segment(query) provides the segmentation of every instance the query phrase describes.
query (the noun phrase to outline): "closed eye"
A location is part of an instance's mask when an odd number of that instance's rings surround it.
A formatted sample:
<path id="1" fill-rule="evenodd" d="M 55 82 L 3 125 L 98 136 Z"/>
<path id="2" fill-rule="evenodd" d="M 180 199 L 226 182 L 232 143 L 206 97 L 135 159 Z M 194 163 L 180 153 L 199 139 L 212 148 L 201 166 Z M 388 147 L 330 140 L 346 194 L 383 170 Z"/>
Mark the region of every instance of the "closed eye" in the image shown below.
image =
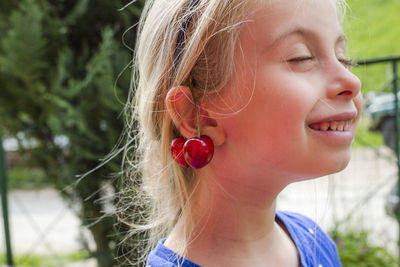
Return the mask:
<path id="1" fill-rule="evenodd" d="M 299 57 L 293 58 L 288 60 L 288 62 L 293 63 L 299 63 L 301 62 L 313 60 L 315 58 L 312 56 L 307 56 L 305 57 Z"/>

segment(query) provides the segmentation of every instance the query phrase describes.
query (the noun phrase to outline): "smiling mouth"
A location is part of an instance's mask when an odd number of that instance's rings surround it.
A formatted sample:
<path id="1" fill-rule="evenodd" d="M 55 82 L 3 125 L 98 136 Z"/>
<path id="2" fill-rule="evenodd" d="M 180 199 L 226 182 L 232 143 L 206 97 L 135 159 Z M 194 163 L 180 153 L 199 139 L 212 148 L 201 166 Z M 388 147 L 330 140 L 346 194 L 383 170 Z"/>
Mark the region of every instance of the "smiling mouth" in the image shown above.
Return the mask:
<path id="1" fill-rule="evenodd" d="M 352 120 L 345 120 L 341 121 L 334 121 L 322 122 L 314 123 L 308 126 L 311 128 L 311 129 L 319 131 L 335 131 L 340 132 L 349 131 L 350 129 L 351 124 Z"/>

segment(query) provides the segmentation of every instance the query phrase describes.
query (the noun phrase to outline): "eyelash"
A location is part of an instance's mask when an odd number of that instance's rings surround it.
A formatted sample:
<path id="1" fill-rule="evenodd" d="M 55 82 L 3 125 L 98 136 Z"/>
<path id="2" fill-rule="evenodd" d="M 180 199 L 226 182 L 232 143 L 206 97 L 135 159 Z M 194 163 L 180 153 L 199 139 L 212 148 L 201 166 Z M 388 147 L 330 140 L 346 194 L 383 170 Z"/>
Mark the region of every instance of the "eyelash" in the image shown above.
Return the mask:
<path id="1" fill-rule="evenodd" d="M 355 61 L 351 59 L 339 59 L 340 62 L 347 68 L 351 68 L 356 66 L 357 65 Z"/>
<path id="2" fill-rule="evenodd" d="M 312 60 L 315 58 L 311 56 L 309 57 L 301 57 L 290 59 L 289 58 L 288 62 L 293 63 L 299 63 L 303 61 Z"/>
<path id="3" fill-rule="evenodd" d="M 351 59 L 337 59 L 347 68 L 351 68 L 356 66 L 357 64 Z M 303 57 L 295 58 L 288 60 L 288 62 L 293 63 L 299 63 L 303 61 L 312 60 L 315 58 L 312 56 L 308 57 Z"/>

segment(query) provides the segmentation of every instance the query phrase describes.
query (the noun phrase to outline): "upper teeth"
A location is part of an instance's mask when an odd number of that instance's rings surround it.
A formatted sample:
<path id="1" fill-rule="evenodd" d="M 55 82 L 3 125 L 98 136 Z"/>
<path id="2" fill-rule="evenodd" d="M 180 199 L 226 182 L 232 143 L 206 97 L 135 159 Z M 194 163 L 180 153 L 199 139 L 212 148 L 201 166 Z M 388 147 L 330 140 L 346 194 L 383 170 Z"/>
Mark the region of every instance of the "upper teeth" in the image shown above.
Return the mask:
<path id="1" fill-rule="evenodd" d="M 348 121 L 334 121 L 315 123 L 310 125 L 310 129 L 311 128 L 315 130 L 326 131 L 346 131 L 350 130 L 351 121 L 347 120 Z"/>

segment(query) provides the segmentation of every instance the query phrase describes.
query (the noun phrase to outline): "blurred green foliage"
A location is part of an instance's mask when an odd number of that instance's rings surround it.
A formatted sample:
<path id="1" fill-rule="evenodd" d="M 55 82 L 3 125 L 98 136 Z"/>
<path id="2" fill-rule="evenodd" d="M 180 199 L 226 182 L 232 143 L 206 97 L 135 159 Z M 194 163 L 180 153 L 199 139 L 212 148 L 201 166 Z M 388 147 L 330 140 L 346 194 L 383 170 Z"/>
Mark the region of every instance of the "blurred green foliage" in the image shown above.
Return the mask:
<path id="1" fill-rule="evenodd" d="M 8 171 L 8 186 L 10 190 L 16 189 L 31 190 L 35 190 L 51 186 L 52 185 L 46 174 L 43 169 L 37 168 L 27 168 L 22 166 L 18 166 L 13 168 Z"/>
<path id="2" fill-rule="evenodd" d="M 111 151 L 119 139 L 123 125 L 121 114 L 129 86 L 130 74 L 127 70 L 118 78 L 132 57 L 130 50 L 122 46 L 123 32 L 138 21 L 145 0 L 138 0 L 122 11 L 117 11 L 130 1 L 121 0 L 103 1 L 76 0 L 72 1 L 44 0 L 22 0 L 18 1 L 0 1 L 0 123 L 7 136 L 17 138 L 22 143 L 24 138 L 37 140 L 37 146 L 30 149 L 21 149 L 20 154 L 29 155 L 29 165 L 9 171 L 9 175 L 16 184 L 26 178 L 27 167 L 32 168 L 31 179 L 41 183 L 44 173 L 56 188 L 63 189 L 76 181 L 76 174 L 83 173 L 96 167 L 101 159 Z M 350 9 L 344 27 L 348 38 L 351 56 L 356 59 L 365 59 L 400 54 L 400 35 L 396 29 L 400 22 L 400 2 L 396 0 L 348 0 Z M 62 190 L 67 200 L 80 202 L 82 223 L 89 225 L 98 247 L 93 254 L 99 259 L 99 266 L 114 266 L 115 237 L 120 234 L 113 229 L 114 217 L 103 217 L 103 205 L 96 200 L 101 198 L 102 185 L 106 183 L 118 191 L 118 187 L 109 174 L 120 172 L 119 158 L 83 180 L 72 190 Z M 363 92 L 380 89 L 391 76 L 388 65 L 381 64 L 375 66 L 354 68 L 355 72 L 363 81 Z M 135 32 L 135 28 L 124 36 L 124 41 L 134 48 Z M 379 144 L 381 140 L 362 131 L 363 140 Z M 352 265 L 354 266 L 387 266 L 378 265 Z M 104 218 L 95 224 L 91 224 L 99 218 Z M 350 248 L 356 249 L 356 244 L 351 244 Z"/>
<path id="3" fill-rule="evenodd" d="M 121 39 L 124 32 L 137 22 L 144 4 L 143 0 L 136 1 L 120 11 L 129 1 L 118 0 L 102 1 L 77 0 L 73 1 L 43 0 L 0 1 L 0 124 L 7 137 L 15 137 L 21 145 L 25 140 L 35 140 L 35 145 L 28 148 L 22 146 L 19 151 L 20 155 L 26 159 L 24 168 L 13 170 L 10 175 L 17 181 L 25 175 L 26 167 L 45 174 L 68 201 L 80 203 L 82 224 L 89 226 L 98 249 L 91 254 L 98 259 L 99 266 L 115 266 L 115 236 L 118 236 L 113 226 L 115 219 L 112 215 L 103 213 L 104 205 L 113 205 L 98 200 L 103 196 L 104 186 L 111 187 L 118 192 L 116 181 L 110 177 L 114 173 L 119 173 L 121 159 L 117 158 L 76 184 L 78 174 L 85 173 L 95 168 L 117 143 L 122 133 L 123 125 L 121 115 L 130 85 L 130 71 L 123 71 L 130 63 L 132 56 L 131 51 L 122 45 Z M 135 33 L 134 29 L 124 35 L 124 40 L 130 47 L 134 47 Z M 33 172 L 31 179 L 39 179 Z"/>
<path id="4" fill-rule="evenodd" d="M 368 117 L 364 116 L 361 116 L 357 129 L 356 135 L 354 140 L 353 147 L 366 147 L 366 146 L 376 148 L 382 146 L 384 144 L 382 135 L 380 133 L 371 131 L 369 130 L 370 124 Z"/>
<path id="5" fill-rule="evenodd" d="M 349 230 L 345 231 L 334 231 L 330 233 L 337 246 L 341 260 L 343 266 L 350 267 L 392 267 L 400 265 L 400 261 L 384 248 L 383 247 L 375 246 L 370 243 L 368 239 L 368 233 L 365 231 L 356 231 Z"/>
<path id="6" fill-rule="evenodd" d="M 399 14 L 400 6 L 400 1 L 396 0 L 347 0 L 348 6 L 343 27 L 348 40 L 348 46 L 349 56 L 356 60 L 362 60 L 400 55 L 400 36 L 398 28 L 400 24 L 400 18 Z M 360 79 L 362 83 L 362 93 L 364 94 L 366 103 L 369 100 L 367 96 L 369 92 L 390 92 L 392 89 L 390 82 L 393 77 L 392 68 L 391 64 L 383 63 L 365 66 L 358 66 L 352 70 Z M 384 144 L 380 133 L 372 132 L 368 131 L 368 120 L 362 119 L 358 128 L 355 140 L 354 146 L 370 146 L 377 147 Z"/>
<path id="7" fill-rule="evenodd" d="M 53 267 L 64 266 L 68 264 L 71 264 L 75 262 L 87 259 L 89 255 L 87 251 L 78 251 L 71 254 L 65 255 L 14 255 L 14 265 L 20 267 Z M 0 262 L 6 262 L 5 255 L 0 254 Z"/>

